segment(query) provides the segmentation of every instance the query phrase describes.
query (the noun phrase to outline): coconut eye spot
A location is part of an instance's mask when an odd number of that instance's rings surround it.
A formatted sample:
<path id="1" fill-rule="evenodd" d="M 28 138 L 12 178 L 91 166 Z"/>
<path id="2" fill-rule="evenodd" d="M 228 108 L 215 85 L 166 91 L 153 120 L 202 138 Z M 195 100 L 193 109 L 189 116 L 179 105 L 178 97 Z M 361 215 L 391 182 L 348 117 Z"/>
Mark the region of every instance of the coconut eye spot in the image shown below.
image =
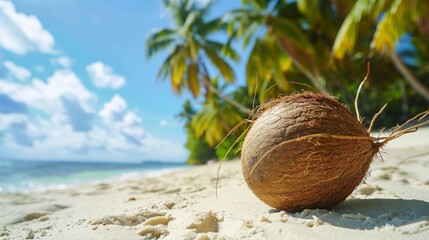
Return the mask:
<path id="1" fill-rule="evenodd" d="M 252 167 L 254 165 L 258 158 L 257 156 L 253 156 L 253 158 L 252 156 L 248 162 L 250 167 Z"/>

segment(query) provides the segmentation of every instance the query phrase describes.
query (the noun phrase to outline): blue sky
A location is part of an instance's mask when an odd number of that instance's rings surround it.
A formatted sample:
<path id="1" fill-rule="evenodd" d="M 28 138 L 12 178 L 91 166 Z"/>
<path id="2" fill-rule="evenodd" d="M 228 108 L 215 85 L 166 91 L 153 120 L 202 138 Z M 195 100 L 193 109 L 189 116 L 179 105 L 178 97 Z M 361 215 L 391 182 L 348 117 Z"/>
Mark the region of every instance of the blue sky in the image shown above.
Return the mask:
<path id="1" fill-rule="evenodd" d="M 188 154 L 182 145 L 187 141 L 182 125 L 175 116 L 189 95 L 178 96 L 173 93 L 168 82 L 157 81 L 157 70 L 163 59 L 162 54 L 149 60 L 145 58 L 144 40 L 148 33 L 157 28 L 173 25 L 160 1 L 152 0 L 143 1 L 135 0 L 119 1 L 107 0 L 18 0 L 14 1 L 0 0 L 0 159 L 84 160 L 95 161 L 136 161 L 149 160 L 184 161 Z M 225 0 L 215 3 L 212 13 L 214 15 L 223 13 L 229 9 L 239 7 L 239 0 L 232 4 Z"/>

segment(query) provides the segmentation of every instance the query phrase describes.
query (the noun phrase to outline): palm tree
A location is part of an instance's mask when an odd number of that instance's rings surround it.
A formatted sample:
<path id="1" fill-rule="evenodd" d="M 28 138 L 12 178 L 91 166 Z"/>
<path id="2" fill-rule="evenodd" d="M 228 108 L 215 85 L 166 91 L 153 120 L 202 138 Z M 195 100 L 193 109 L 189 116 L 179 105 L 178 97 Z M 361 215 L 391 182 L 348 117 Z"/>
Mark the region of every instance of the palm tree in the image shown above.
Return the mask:
<path id="1" fill-rule="evenodd" d="M 218 70 L 226 82 L 231 83 L 236 79 L 233 70 L 228 62 L 225 58 L 235 61 L 239 61 L 239 56 L 228 43 L 223 43 L 209 39 L 209 35 L 214 32 L 222 29 L 223 25 L 219 18 L 207 21 L 206 18 L 211 2 L 204 5 L 197 1 L 187 0 L 164 0 L 163 3 L 171 12 L 175 22 L 176 28 L 164 28 L 153 32 L 148 36 L 146 44 L 147 48 L 147 57 L 151 57 L 157 53 L 168 50 L 169 52 L 167 56 L 159 70 L 159 78 L 165 78 L 170 77 L 172 87 L 175 92 L 180 94 L 184 88 L 188 89 L 195 98 L 200 95 L 202 85 L 205 90 L 206 97 L 212 92 L 221 98 L 230 103 L 241 111 L 247 113 L 251 112 L 241 104 L 226 96 L 220 93 L 211 83 L 212 79 L 208 71 L 208 61 Z"/>
<path id="2" fill-rule="evenodd" d="M 428 22 L 429 8 L 426 0 L 384 0 L 380 1 L 368 0 L 358 0 L 354 5 L 350 12 L 345 19 L 339 31 L 332 49 L 332 56 L 337 59 L 343 59 L 346 53 L 352 52 L 355 46 L 358 35 L 360 24 L 376 26 L 370 46 L 370 56 L 377 54 L 381 54 L 388 57 L 396 68 L 417 92 L 429 102 L 429 88 L 414 76 L 413 72 L 407 67 L 395 49 L 395 45 L 405 33 L 414 33 L 414 38 L 421 36 L 427 35 L 429 31 L 429 26 L 423 23 Z"/>

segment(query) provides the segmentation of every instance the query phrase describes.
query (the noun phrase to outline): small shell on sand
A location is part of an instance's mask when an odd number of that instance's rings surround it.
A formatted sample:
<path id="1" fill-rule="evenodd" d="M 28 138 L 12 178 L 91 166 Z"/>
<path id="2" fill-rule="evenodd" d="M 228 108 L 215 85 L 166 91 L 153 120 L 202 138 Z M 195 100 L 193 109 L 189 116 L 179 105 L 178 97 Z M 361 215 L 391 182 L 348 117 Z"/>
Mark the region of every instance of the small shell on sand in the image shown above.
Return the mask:
<path id="1" fill-rule="evenodd" d="M 260 222 L 264 222 L 268 223 L 272 222 L 265 216 L 262 216 L 259 220 Z"/>
<path id="2" fill-rule="evenodd" d="M 316 226 L 321 225 L 323 224 L 322 220 L 316 216 L 312 215 L 314 216 L 312 216 L 313 220 L 308 221 L 304 224 L 308 227 L 312 227 Z"/>
<path id="3" fill-rule="evenodd" d="M 145 237 L 145 239 L 158 239 L 162 237 L 163 236 L 167 236 L 169 233 L 165 225 L 159 225 L 155 226 L 147 226 L 142 229 L 138 234 Z"/>
<path id="4" fill-rule="evenodd" d="M 381 191 L 382 189 L 381 187 L 377 186 L 376 186 L 363 185 L 358 188 L 357 192 L 363 195 L 369 196 L 370 195 L 377 191 Z"/>
<path id="5" fill-rule="evenodd" d="M 198 233 L 215 232 L 218 232 L 219 228 L 218 224 L 219 220 L 216 214 L 211 211 L 209 211 L 209 212 L 201 214 L 194 220 L 195 221 L 188 226 L 186 227 L 189 229 L 196 229 L 194 230 Z"/>
<path id="6" fill-rule="evenodd" d="M 159 216 L 147 219 L 144 223 L 143 221 L 143 225 L 148 226 L 146 225 L 151 225 L 153 226 L 161 224 L 162 225 L 167 225 L 170 221 L 174 219 L 169 213 L 168 215 L 164 216 Z"/>
<path id="7" fill-rule="evenodd" d="M 167 202 L 166 201 L 163 205 L 168 209 L 172 209 L 176 204 L 175 202 L 171 201 Z"/>

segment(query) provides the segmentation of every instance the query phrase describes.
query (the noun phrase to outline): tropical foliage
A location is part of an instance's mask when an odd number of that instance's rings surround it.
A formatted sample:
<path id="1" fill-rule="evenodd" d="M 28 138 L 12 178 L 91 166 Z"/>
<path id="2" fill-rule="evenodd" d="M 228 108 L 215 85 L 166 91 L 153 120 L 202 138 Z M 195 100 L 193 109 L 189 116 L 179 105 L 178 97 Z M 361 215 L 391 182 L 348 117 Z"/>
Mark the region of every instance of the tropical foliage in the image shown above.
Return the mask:
<path id="1" fill-rule="evenodd" d="M 155 31 L 148 36 L 146 43 L 148 58 L 159 52 L 168 52 L 167 56 L 159 71 L 160 78 L 169 78 L 174 91 L 180 93 L 185 89 L 192 93 L 197 109 L 190 112 L 186 104 L 181 116 L 185 116 L 188 139 L 186 146 L 190 152 L 189 163 L 202 163 L 216 155 L 221 160 L 227 152 L 230 158 L 236 156 L 246 128 L 245 124 L 235 127 L 250 117 L 254 104 L 262 103 L 280 95 L 303 89 L 334 94 L 353 109 L 353 101 L 358 86 L 366 72 L 366 63 L 370 58 L 372 66 L 370 80 L 366 85 L 359 103 L 361 114 L 370 118 L 387 101 L 391 106 L 380 116 L 383 127 L 389 127 L 426 108 L 429 102 L 429 13 L 429 5 L 423 0 L 359 0 L 355 2 L 342 0 L 327 1 L 317 0 L 242 0 L 242 6 L 207 21 L 212 3 L 202 4 L 198 1 L 188 0 L 163 0 L 164 4 L 171 14 L 176 26 Z M 239 55 L 249 56 L 245 60 L 245 73 L 238 74 L 233 70 L 239 67 Z M 242 45 L 244 54 L 238 54 L 231 46 Z M 246 79 L 237 79 L 246 86 L 234 84 L 236 77 L 244 75 Z M 219 36 L 223 36 L 224 41 L 219 41 Z M 223 141 L 215 151 L 214 147 Z M 216 69 L 210 74 L 208 69 Z"/>
<path id="2" fill-rule="evenodd" d="M 185 122 L 185 128 L 188 139 L 185 145 L 185 147 L 189 150 L 190 154 L 187 161 L 190 164 L 200 164 L 216 158 L 216 154 L 215 150 L 211 147 L 209 145 L 205 139 L 197 136 L 195 132 L 191 126 L 191 122 L 194 117 L 196 113 L 189 100 L 186 100 L 183 106 L 183 110 L 176 116 Z"/>

